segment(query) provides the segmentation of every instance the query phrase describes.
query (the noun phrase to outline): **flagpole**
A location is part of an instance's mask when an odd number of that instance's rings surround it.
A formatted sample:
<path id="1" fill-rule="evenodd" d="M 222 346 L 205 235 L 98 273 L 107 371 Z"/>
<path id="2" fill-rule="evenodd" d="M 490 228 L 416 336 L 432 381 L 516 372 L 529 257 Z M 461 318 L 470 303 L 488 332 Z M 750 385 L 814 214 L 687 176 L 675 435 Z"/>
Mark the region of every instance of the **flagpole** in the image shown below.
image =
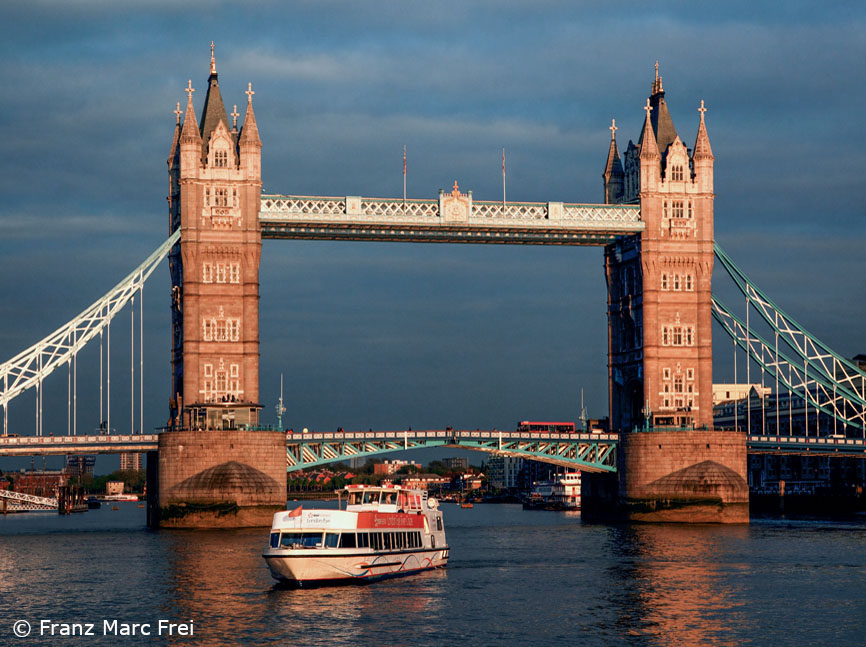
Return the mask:
<path id="1" fill-rule="evenodd" d="M 503 147 L 502 152 L 502 167 L 503 189 L 503 208 L 506 204 L 506 167 L 505 154 L 505 150 Z"/>
<path id="2" fill-rule="evenodd" d="M 406 175 L 407 171 L 406 156 L 406 146 L 404 143 L 403 158 L 403 199 L 404 209 L 405 211 L 406 193 Z"/>

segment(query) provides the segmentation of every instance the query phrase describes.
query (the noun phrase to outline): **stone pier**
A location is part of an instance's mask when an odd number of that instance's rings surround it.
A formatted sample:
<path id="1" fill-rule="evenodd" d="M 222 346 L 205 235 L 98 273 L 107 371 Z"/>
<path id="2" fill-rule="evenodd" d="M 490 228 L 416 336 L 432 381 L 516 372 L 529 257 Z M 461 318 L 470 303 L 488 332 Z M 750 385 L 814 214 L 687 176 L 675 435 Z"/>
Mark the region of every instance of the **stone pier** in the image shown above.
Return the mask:
<path id="1" fill-rule="evenodd" d="M 286 508 L 286 469 L 285 436 L 281 431 L 208 430 L 204 431 L 170 431 L 160 434 L 158 456 L 151 452 L 148 462 L 148 523 L 155 527 L 190 528 L 218 528 L 269 527 L 275 512 Z"/>
<path id="2" fill-rule="evenodd" d="M 646 522 L 713 523 L 749 523 L 749 493 L 746 476 L 746 436 L 743 432 L 726 431 L 673 430 L 624 433 L 618 451 L 618 475 L 585 475 L 582 499 L 584 517 L 590 520 L 618 520 Z"/>

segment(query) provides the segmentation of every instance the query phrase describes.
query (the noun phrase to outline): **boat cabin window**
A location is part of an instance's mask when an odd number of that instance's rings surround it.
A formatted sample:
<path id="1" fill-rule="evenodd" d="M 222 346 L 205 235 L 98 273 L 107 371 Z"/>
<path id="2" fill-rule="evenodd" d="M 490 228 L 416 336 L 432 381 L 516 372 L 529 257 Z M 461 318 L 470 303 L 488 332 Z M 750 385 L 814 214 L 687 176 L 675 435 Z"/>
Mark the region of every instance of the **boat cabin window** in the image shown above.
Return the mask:
<path id="1" fill-rule="evenodd" d="M 379 493 L 374 491 L 365 491 L 363 494 L 363 504 L 378 504 L 378 497 Z"/>
<path id="2" fill-rule="evenodd" d="M 340 548 L 356 548 L 356 537 L 355 533 L 351 533 L 343 532 L 340 537 Z"/>
<path id="3" fill-rule="evenodd" d="M 437 516 L 436 520 L 437 522 L 437 530 L 441 532 L 443 529 L 441 516 Z"/>
<path id="4" fill-rule="evenodd" d="M 327 548 L 337 548 L 339 544 L 339 533 L 329 533 L 331 532 L 325 534 L 325 538 L 324 545 Z"/>
<path id="5" fill-rule="evenodd" d="M 382 494 L 381 503 L 389 505 L 395 504 L 395 493 L 391 492 L 383 492 Z"/>
<path id="6" fill-rule="evenodd" d="M 348 495 L 348 505 L 358 505 L 362 503 L 362 492 L 350 492 Z"/>
<path id="7" fill-rule="evenodd" d="M 270 548 L 278 548 L 280 544 L 280 532 L 270 533 Z"/>
<path id="8" fill-rule="evenodd" d="M 306 532 L 295 531 L 291 532 L 282 532 L 279 545 L 283 548 L 314 548 L 322 546 L 322 532 Z"/>
<path id="9" fill-rule="evenodd" d="M 357 533 L 357 547 L 362 548 L 369 548 L 369 533 Z"/>

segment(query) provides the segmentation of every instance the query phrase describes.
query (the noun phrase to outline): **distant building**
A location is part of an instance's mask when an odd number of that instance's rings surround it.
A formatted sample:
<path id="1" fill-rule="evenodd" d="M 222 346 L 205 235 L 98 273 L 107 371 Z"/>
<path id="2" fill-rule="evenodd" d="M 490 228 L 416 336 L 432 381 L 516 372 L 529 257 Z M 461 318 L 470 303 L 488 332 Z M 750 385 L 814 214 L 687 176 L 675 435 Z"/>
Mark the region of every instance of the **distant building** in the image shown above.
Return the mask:
<path id="1" fill-rule="evenodd" d="M 716 405 L 721 403 L 741 400 L 747 397 L 752 390 L 758 394 L 762 393 L 769 396 L 772 391 L 771 387 L 762 387 L 759 383 L 753 384 L 738 384 L 713 384 L 713 404 Z"/>
<path id="2" fill-rule="evenodd" d="M 413 461 L 399 460 L 387 461 L 387 460 L 382 463 L 376 463 L 373 467 L 373 473 L 377 475 L 393 475 L 402 468 L 406 466 L 411 466 L 419 470 L 421 466 Z"/>
<path id="3" fill-rule="evenodd" d="M 137 452 L 125 452 L 120 454 L 120 470 L 125 471 L 140 471 L 142 468 L 142 454 Z"/>
<path id="4" fill-rule="evenodd" d="M 464 457 L 455 457 L 451 458 L 444 458 L 442 461 L 444 467 L 449 470 L 454 471 L 464 471 L 468 469 L 468 459 Z"/>
<path id="5" fill-rule="evenodd" d="M 65 471 L 61 470 L 44 470 L 40 471 L 22 471 L 14 476 L 14 490 L 21 493 L 31 494 L 36 496 L 53 497 L 57 496 L 58 489 L 67 484 L 67 475 Z"/>
<path id="6" fill-rule="evenodd" d="M 462 491 L 481 489 L 484 476 L 483 474 L 476 475 L 474 474 L 462 474 L 457 480 L 459 489 Z"/>
<path id="7" fill-rule="evenodd" d="M 106 495 L 110 496 L 123 494 L 124 490 L 124 481 L 107 481 L 105 485 L 106 491 Z"/>
<path id="8" fill-rule="evenodd" d="M 525 462 L 523 458 L 504 456 L 493 456 L 487 462 L 487 469 L 490 486 L 499 489 L 516 489 L 519 487 L 521 471 Z"/>
<path id="9" fill-rule="evenodd" d="M 401 480 L 400 485 L 405 488 L 418 489 L 429 489 L 432 487 L 441 487 L 450 483 L 448 478 L 434 474 L 419 474 L 415 475 L 408 475 Z"/>
<path id="10" fill-rule="evenodd" d="M 69 478 L 80 478 L 85 475 L 93 476 L 95 467 L 95 456 L 91 455 L 66 455 L 65 471 Z"/>

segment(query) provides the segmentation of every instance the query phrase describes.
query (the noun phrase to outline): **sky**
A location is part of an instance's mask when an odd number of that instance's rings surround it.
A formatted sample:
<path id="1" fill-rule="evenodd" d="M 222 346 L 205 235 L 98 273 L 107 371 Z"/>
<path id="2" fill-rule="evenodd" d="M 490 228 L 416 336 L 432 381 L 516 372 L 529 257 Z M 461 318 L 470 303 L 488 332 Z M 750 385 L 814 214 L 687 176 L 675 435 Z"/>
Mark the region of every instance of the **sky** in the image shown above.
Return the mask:
<path id="1" fill-rule="evenodd" d="M 864 181 L 866 146 L 862 117 L 866 99 L 866 8 L 862 3 L 526 2 L 196 2 L 83 0 L 75 2 L 36 1 L 0 5 L 0 310 L 0 361 L 4 361 L 68 321 L 112 287 L 168 237 L 167 159 L 175 118 L 173 111 L 191 78 L 200 115 L 213 41 L 224 103 L 244 107 L 247 82 L 253 83 L 265 192 L 307 195 L 397 197 L 402 194 L 402 150 L 408 148 L 408 197 L 432 199 L 456 180 L 478 200 L 501 198 L 501 148 L 507 149 L 508 200 L 600 203 L 611 118 L 617 118 L 619 149 L 638 136 L 657 59 L 674 125 L 687 146 L 693 146 L 702 99 L 715 160 L 715 239 L 775 302 L 844 357 L 866 352 Z M 520 419 L 577 419 L 582 390 L 590 417 L 607 415 L 605 286 L 601 248 L 284 241 L 264 241 L 260 276 L 262 421 L 270 424 L 284 374 L 285 425 L 315 429 L 512 428 Z M 164 425 L 169 394 L 169 275 L 166 263 L 153 274 L 145 291 L 144 428 Z M 122 431 L 138 426 L 138 412 L 130 419 L 129 350 L 129 312 L 113 325 L 112 426 Z M 91 431 L 99 422 L 97 347 L 81 354 L 78 431 Z M 67 377 L 59 370 L 45 386 L 45 431 L 67 429 Z M 27 393 L 10 406 L 10 431 L 33 434 L 35 397 Z M 715 382 L 730 381 L 733 361 L 716 328 Z M 718 265 L 713 289 L 727 290 Z"/>

